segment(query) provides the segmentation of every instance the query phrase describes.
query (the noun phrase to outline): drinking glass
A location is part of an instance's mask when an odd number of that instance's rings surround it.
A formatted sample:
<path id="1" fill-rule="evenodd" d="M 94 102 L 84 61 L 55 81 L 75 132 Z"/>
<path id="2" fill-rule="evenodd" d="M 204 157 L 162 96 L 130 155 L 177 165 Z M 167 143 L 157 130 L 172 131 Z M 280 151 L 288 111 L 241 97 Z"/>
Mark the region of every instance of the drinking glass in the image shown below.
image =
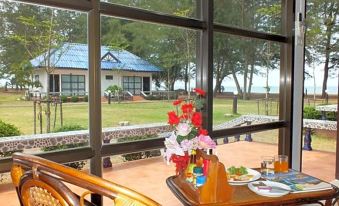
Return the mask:
<path id="1" fill-rule="evenodd" d="M 264 178 L 273 178 L 274 176 L 274 157 L 272 156 L 262 156 L 261 161 L 262 159 L 261 164 L 261 173 Z"/>
<path id="2" fill-rule="evenodd" d="M 286 155 L 276 155 L 274 158 L 274 171 L 278 173 L 284 173 L 288 172 L 288 156 Z"/>

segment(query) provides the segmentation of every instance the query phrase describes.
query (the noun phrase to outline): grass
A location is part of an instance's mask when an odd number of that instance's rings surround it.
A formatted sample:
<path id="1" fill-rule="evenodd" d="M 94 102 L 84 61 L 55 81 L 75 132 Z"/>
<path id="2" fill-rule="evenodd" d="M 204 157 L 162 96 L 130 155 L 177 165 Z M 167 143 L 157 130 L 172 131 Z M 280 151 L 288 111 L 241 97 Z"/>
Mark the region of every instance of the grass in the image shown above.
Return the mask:
<path id="1" fill-rule="evenodd" d="M 147 123 L 167 122 L 167 112 L 175 109 L 172 104 L 172 101 L 149 101 L 147 102 L 127 102 L 107 104 L 108 103 L 102 103 L 102 127 L 112 127 L 117 126 L 120 121 L 129 121 L 131 125 Z M 12 94 L 0 93 L 1 98 L 0 105 L 0 119 L 6 122 L 13 124 L 18 127 L 23 134 L 33 134 L 33 103 L 30 101 L 17 100 L 23 95 L 17 94 Z M 225 116 L 225 114 L 232 114 L 232 99 L 223 99 L 215 98 L 213 106 L 213 123 L 216 125 L 237 117 L 243 114 L 257 114 L 257 105 L 255 100 L 248 101 L 238 100 L 238 114 Z M 88 128 L 89 121 L 88 108 L 88 103 L 81 102 L 83 103 L 67 103 L 63 104 L 63 108 L 64 124 L 77 124 L 85 128 Z M 42 110 L 43 114 L 43 132 L 45 129 L 45 106 Z M 60 123 L 59 112 L 59 108 L 58 106 L 56 127 L 59 127 Z M 53 126 L 54 114 L 54 107 L 52 107 L 51 123 Z M 37 120 L 37 125 L 39 125 L 39 120 Z"/>
<path id="2" fill-rule="evenodd" d="M 167 112 L 175 109 L 170 101 L 149 101 L 145 102 L 127 102 L 107 104 L 102 102 L 102 127 L 116 127 L 120 121 L 129 121 L 131 125 L 150 123 L 167 122 Z M 13 124 L 19 128 L 22 134 L 33 134 L 33 102 L 19 100 L 23 94 L 10 93 L 0 93 L 0 119 L 8 123 Z M 216 125 L 220 124 L 245 114 L 258 114 L 258 106 L 256 100 L 238 100 L 238 114 L 232 114 L 232 109 L 233 99 L 227 99 L 215 98 L 213 101 L 213 124 Z M 67 103 L 63 104 L 64 125 L 76 124 L 88 129 L 89 120 L 88 109 L 88 103 L 82 102 L 80 103 Z M 313 140 L 312 145 L 314 149 L 328 151 L 335 151 L 335 139 L 314 134 L 312 136 Z M 264 131 L 266 132 L 254 133 L 252 136 L 254 141 L 277 144 L 278 130 Z M 277 105 L 273 104 L 270 114 L 277 115 Z M 43 108 L 43 131 L 45 131 L 45 117 L 44 112 L 45 108 Z M 54 116 L 54 107 L 52 107 L 52 127 Z M 58 113 L 57 118 L 56 127 L 60 126 Z M 260 110 L 261 115 L 263 111 L 262 104 Z M 244 135 L 240 138 L 244 139 Z M 39 129 L 37 128 L 38 134 Z"/>

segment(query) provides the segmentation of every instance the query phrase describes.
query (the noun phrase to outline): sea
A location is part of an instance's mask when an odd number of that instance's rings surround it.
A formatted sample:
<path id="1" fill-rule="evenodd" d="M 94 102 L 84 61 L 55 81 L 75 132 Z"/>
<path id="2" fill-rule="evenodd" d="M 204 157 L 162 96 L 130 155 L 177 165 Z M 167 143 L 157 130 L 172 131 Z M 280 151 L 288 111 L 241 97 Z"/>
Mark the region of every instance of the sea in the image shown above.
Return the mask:
<path id="1" fill-rule="evenodd" d="M 266 88 L 259 86 L 253 86 L 251 90 L 251 92 L 256 93 L 264 93 L 266 92 Z M 338 94 L 338 87 L 334 86 L 328 86 L 327 90 L 328 94 Z M 314 93 L 314 87 L 312 86 L 306 86 L 305 85 L 304 90 L 305 95 L 306 93 L 310 95 Z M 225 86 L 227 87 L 224 87 L 224 92 L 232 92 L 236 91 L 236 87 L 229 86 Z M 277 86 L 270 86 L 270 93 L 279 93 L 279 87 Z M 322 87 L 316 87 L 316 94 L 321 94 L 322 90 Z"/>

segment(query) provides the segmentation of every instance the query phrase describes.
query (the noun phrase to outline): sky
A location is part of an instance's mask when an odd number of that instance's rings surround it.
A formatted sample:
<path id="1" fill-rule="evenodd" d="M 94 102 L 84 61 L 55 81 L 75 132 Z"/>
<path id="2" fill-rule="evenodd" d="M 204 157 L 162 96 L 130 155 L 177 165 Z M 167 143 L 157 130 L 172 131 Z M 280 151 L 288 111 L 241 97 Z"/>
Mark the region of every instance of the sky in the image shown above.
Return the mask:
<path id="1" fill-rule="evenodd" d="M 277 70 L 270 71 L 269 76 L 269 86 L 272 87 L 276 87 L 276 90 L 279 86 L 279 80 L 280 76 L 278 68 Z M 317 71 L 315 76 L 317 91 L 316 90 L 317 93 L 321 92 L 321 89 L 323 81 L 323 67 L 319 66 L 314 69 Z M 266 82 L 266 77 L 262 75 L 254 75 L 253 82 L 253 87 L 257 87 L 257 89 L 264 89 Z M 229 77 L 225 78 L 222 84 L 226 89 L 224 89 L 228 92 L 234 92 L 230 90 L 235 90 L 236 88 L 234 81 L 232 77 Z M 329 93 L 337 93 L 338 81 L 338 70 L 337 73 L 336 78 L 332 78 L 334 77 L 328 79 L 328 87 L 332 87 L 333 88 L 329 88 Z M 308 89 L 308 93 L 312 93 L 313 91 L 314 86 L 313 80 L 314 82 L 314 78 L 307 78 L 304 83 L 304 87 Z M 184 83 L 182 82 L 178 82 L 175 86 L 176 89 L 180 89 L 184 88 Z M 238 79 L 239 82 L 242 87 L 243 84 L 243 75 L 237 75 Z M 312 74 L 312 69 L 306 66 L 306 71 Z M 195 88 L 195 82 L 193 79 L 191 82 L 191 88 Z"/>
<path id="2" fill-rule="evenodd" d="M 278 87 L 279 85 L 279 76 L 280 78 L 279 70 L 274 70 L 269 72 L 269 85 L 272 87 Z M 317 93 L 321 91 L 322 84 L 323 78 L 323 67 L 318 66 L 316 69 L 317 73 L 315 77 L 316 79 Z M 266 79 L 264 76 L 260 75 L 254 75 L 253 87 L 263 88 L 265 85 Z M 233 92 L 229 90 L 235 90 L 235 84 L 233 78 L 229 77 L 228 77 L 224 80 L 222 85 L 226 88 L 226 91 L 231 92 Z M 337 90 L 333 90 L 337 88 L 338 82 L 338 70 L 337 72 L 337 77 L 335 78 L 329 78 L 328 81 L 328 87 L 332 87 L 333 88 L 329 89 L 329 93 L 336 93 Z M 305 85 L 308 89 L 308 93 L 314 92 L 313 91 L 313 78 L 309 78 L 305 80 Z M 184 87 L 184 83 L 182 82 L 176 82 L 175 87 L 175 89 L 183 89 Z M 243 79 L 242 75 L 238 75 L 238 79 L 241 85 L 243 85 Z M 191 88 L 195 88 L 195 80 L 191 80 Z M 4 86 L 5 82 L 5 80 L 0 80 L 0 87 Z M 306 70 L 311 74 L 312 74 L 312 69 L 306 66 Z"/>

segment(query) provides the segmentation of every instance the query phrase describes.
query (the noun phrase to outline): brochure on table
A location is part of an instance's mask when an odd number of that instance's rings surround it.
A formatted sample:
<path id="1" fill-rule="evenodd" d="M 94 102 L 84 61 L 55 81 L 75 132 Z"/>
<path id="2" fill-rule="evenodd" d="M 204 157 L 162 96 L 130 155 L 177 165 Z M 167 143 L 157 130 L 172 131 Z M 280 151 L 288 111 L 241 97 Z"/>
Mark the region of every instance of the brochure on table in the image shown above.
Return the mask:
<path id="1" fill-rule="evenodd" d="M 299 172 L 291 170 L 290 169 L 288 173 L 281 173 L 275 174 L 273 179 L 271 180 L 274 181 L 279 182 L 288 185 L 293 190 L 290 192 L 294 193 L 307 192 L 316 191 L 327 190 L 332 188 L 331 184 L 330 184 L 319 179 Z"/>

